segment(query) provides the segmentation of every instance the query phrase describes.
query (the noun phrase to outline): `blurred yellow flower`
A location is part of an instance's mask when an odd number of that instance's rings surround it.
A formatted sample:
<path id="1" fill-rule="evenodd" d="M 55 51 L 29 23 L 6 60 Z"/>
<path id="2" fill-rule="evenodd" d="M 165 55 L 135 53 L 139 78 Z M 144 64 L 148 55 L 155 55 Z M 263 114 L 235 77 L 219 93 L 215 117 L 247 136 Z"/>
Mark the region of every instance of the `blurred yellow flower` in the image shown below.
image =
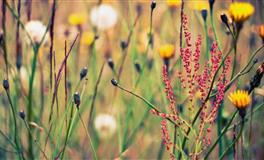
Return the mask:
<path id="1" fill-rule="evenodd" d="M 81 25 L 85 23 L 86 19 L 86 18 L 85 14 L 81 13 L 72 13 L 68 18 L 68 22 L 72 25 Z"/>
<path id="2" fill-rule="evenodd" d="M 174 45 L 170 44 L 164 44 L 166 45 L 162 45 L 159 49 L 159 53 L 162 58 L 167 59 L 172 58 L 174 56 L 175 50 Z"/>
<path id="3" fill-rule="evenodd" d="M 259 26 L 258 29 L 258 33 L 261 38 L 264 38 L 264 24 L 263 24 Z"/>
<path id="4" fill-rule="evenodd" d="M 194 0 L 196 1 L 191 1 L 187 3 L 188 5 L 191 9 L 200 11 L 206 9 L 204 10 L 209 10 L 209 5 L 208 1 Z"/>
<path id="5" fill-rule="evenodd" d="M 92 32 L 85 32 L 82 34 L 81 43 L 81 44 L 90 46 L 93 42 L 94 40 L 94 33 Z"/>
<path id="6" fill-rule="evenodd" d="M 251 97 L 249 95 L 247 91 L 243 90 L 238 90 L 232 93 L 228 96 L 229 99 L 236 108 L 240 109 L 244 109 L 249 105 L 251 101 Z"/>
<path id="7" fill-rule="evenodd" d="M 232 3 L 229 7 L 229 13 L 231 17 L 234 22 L 241 23 L 248 19 L 254 12 L 254 8 L 250 3 L 244 2 L 236 2 Z"/>
<path id="8" fill-rule="evenodd" d="M 177 7 L 181 5 L 181 0 L 168 0 L 166 1 L 168 6 L 172 8 Z"/>

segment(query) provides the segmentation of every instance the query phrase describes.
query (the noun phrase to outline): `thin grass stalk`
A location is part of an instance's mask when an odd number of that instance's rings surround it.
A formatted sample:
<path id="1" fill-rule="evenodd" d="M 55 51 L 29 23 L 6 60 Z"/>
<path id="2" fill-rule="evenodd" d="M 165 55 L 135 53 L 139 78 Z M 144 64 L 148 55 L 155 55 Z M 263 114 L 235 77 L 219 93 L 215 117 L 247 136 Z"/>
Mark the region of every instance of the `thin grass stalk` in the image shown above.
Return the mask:
<path id="1" fill-rule="evenodd" d="M 213 7 L 210 11 L 210 18 L 211 26 L 213 31 L 214 37 L 218 47 L 219 51 L 222 51 L 222 48 L 221 50 L 222 46 L 220 42 L 219 42 L 217 34 L 214 20 L 213 13 Z"/>
<path id="2" fill-rule="evenodd" d="M 4 137 L 10 144 L 15 150 L 17 150 L 16 145 L 17 144 L 13 144 L 15 143 L 6 135 L 4 133 L 1 129 L 0 132 L 0 136 L 1 134 L 3 138 Z"/>
<path id="3" fill-rule="evenodd" d="M 54 26 L 55 22 L 56 6 L 56 0 L 53 0 L 52 8 L 51 19 L 50 33 L 50 42 L 51 42 L 49 54 L 50 71 L 50 88 L 52 88 L 52 80 L 53 82 L 52 74 L 53 76 L 52 71 L 53 71 L 52 66 L 53 66 L 52 63 L 53 53 L 54 37 Z"/>
<path id="4" fill-rule="evenodd" d="M 208 61 L 210 59 L 209 50 L 209 43 L 208 30 L 207 22 L 208 21 L 204 20 L 204 27 L 206 42 L 206 60 Z"/>
<path id="5" fill-rule="evenodd" d="M 20 36 L 20 32 L 18 31 L 20 31 L 19 27 L 20 29 L 20 24 L 21 23 L 17 22 L 16 27 L 16 65 L 18 70 L 19 70 L 22 64 L 22 52 L 21 47 Z M 18 14 L 18 18 L 20 19 L 21 5 L 21 0 L 18 0 L 17 9 Z"/>
<path id="6" fill-rule="evenodd" d="M 98 159 L 97 156 L 93 143 L 90 135 L 86 125 L 85 124 L 79 111 L 79 108 L 77 108 L 77 111 L 82 124 L 85 129 L 85 131 L 86 135 L 89 140 L 89 142 L 91 146 L 93 152 L 94 158 L 96 160 Z"/>
<path id="7" fill-rule="evenodd" d="M 69 123 L 66 133 L 66 137 L 64 145 L 62 151 L 58 154 L 61 155 L 61 159 L 63 160 L 66 147 L 68 142 L 70 131 L 70 129 L 72 125 L 73 115 L 74 106 L 72 103 L 71 108 L 69 122 Z"/>
<path id="8" fill-rule="evenodd" d="M 217 139 L 213 144 L 212 146 L 206 154 L 204 158 L 205 160 L 209 158 L 209 156 L 216 146 L 221 139 L 224 134 L 225 136 L 225 134 L 228 130 L 228 129 L 232 122 L 238 112 L 238 110 L 236 110 L 232 115 L 232 116 L 229 121 L 225 127 L 222 131 L 220 135 L 219 135 Z"/>
<path id="9" fill-rule="evenodd" d="M 219 137 L 221 135 L 221 131 L 223 127 L 222 124 L 223 126 L 222 122 L 223 116 L 222 118 L 223 106 L 223 102 L 222 102 L 218 111 L 217 116 L 217 136 Z M 222 139 L 220 139 L 219 142 L 219 146 L 218 151 L 219 149 L 218 153 L 219 155 L 218 155 L 220 158 L 220 155 L 222 152 L 223 146 Z"/>
<path id="10" fill-rule="evenodd" d="M 144 102 L 146 103 L 149 108 L 154 110 L 159 113 L 161 113 L 153 104 L 143 97 L 131 91 L 130 91 L 118 84 L 115 86 L 122 90 L 140 99 Z M 179 125 L 180 124 L 178 124 L 171 119 L 167 117 L 165 119 L 167 120 L 174 125 L 180 126 Z M 189 139 L 188 136 L 184 130 L 182 130 L 182 132 L 186 139 Z M 191 128 L 187 122 L 183 121 L 189 128 Z M 180 128 L 182 127 L 178 127 Z"/>
<path id="11" fill-rule="evenodd" d="M 17 130 L 17 126 L 16 117 L 15 107 L 14 107 L 11 99 L 9 90 L 6 90 L 6 94 L 8 98 L 9 103 L 11 107 L 12 114 L 14 125 L 14 132 L 13 134 L 16 147 L 16 149 L 19 154 L 19 159 L 24 159 L 23 152 L 22 153 L 20 147 L 19 143 L 18 138 L 17 132 L 18 134 Z"/>
<path id="12" fill-rule="evenodd" d="M 7 36 L 6 32 L 7 34 L 6 29 L 6 10 L 7 0 L 3 0 L 2 3 L 2 26 L 3 34 L 2 47 L 4 56 L 5 66 L 5 70 L 6 78 L 7 80 L 9 76 L 7 75 L 9 75 L 8 70 L 8 60 L 7 49 L 6 40 Z"/>
<path id="13" fill-rule="evenodd" d="M 34 57 L 33 55 L 33 60 L 31 66 L 31 74 L 29 84 L 29 91 L 28 98 L 27 113 L 27 119 L 30 121 L 34 120 L 33 119 L 33 109 L 32 105 L 33 101 L 33 86 L 34 80 L 36 69 L 37 59 L 39 47 L 38 45 L 34 46 L 33 45 Z M 28 147 L 29 157 L 30 159 L 34 159 L 34 154 L 33 143 L 33 139 L 31 137 L 30 133 L 28 133 L 28 141 L 29 143 Z"/>
<path id="14" fill-rule="evenodd" d="M 30 134 L 31 138 L 33 139 L 35 140 L 34 141 L 39 149 L 42 153 L 45 159 L 48 160 L 49 159 L 45 153 L 42 149 L 39 143 L 36 139 L 34 139 L 33 135 L 31 132 L 31 131 L 27 122 L 24 118 L 23 120 L 25 125 L 27 129 L 29 134 Z"/>
<path id="15" fill-rule="evenodd" d="M 125 49 L 122 49 L 123 53 L 123 55 L 120 67 L 118 71 L 117 79 L 119 82 L 122 73 L 126 58 L 128 54 L 128 48 L 133 34 L 134 28 L 135 28 L 140 16 L 140 14 L 137 14 L 137 15 L 134 21 L 133 25 L 130 30 L 126 41 L 125 43 L 126 47 Z"/>
<path id="16" fill-rule="evenodd" d="M 96 82 L 94 91 L 92 100 L 90 110 L 88 122 L 89 127 L 92 125 L 91 122 L 93 118 L 92 116 L 93 116 L 94 107 L 97 94 L 98 90 L 98 87 L 100 83 L 102 77 L 103 69 L 104 71 L 105 62 L 106 61 L 104 61 L 100 70 L 100 72 L 98 78 Z"/>
<path id="17" fill-rule="evenodd" d="M 77 35 L 74 40 L 71 46 L 68 51 L 66 56 L 60 66 L 56 79 L 54 85 L 54 89 L 52 99 L 51 108 L 49 117 L 49 121 L 50 123 L 53 113 L 53 107 L 55 102 L 58 89 L 62 75 L 62 71 L 64 70 L 65 64 L 75 44 L 77 40 L 79 35 L 77 33 Z"/>
<path id="18" fill-rule="evenodd" d="M 65 98 L 64 97 L 65 105 L 65 110 L 66 110 L 68 98 L 68 94 L 67 79 L 67 60 L 65 61 L 64 76 L 64 84 Z M 67 43 L 65 39 L 64 55 L 65 57 L 63 58 L 66 58 L 67 54 Z M 67 117 L 66 119 L 66 125 L 67 123 Z"/>
<path id="19" fill-rule="evenodd" d="M 73 101 L 68 102 L 71 103 L 71 107 L 70 110 L 71 108 L 70 114 L 69 123 L 68 127 L 66 131 L 66 138 L 63 148 L 59 153 L 57 156 L 58 159 L 60 155 L 61 157 L 61 159 L 63 159 L 65 150 L 67 146 L 68 142 L 69 139 L 73 129 L 74 129 L 76 128 L 73 128 L 77 126 L 75 122 L 76 116 L 76 111 L 73 115 L 74 108 L 73 110 L 74 106 Z M 81 95 L 81 99 L 83 95 L 87 84 L 87 82 L 86 80 L 82 89 Z M 77 90 L 77 88 L 78 88 L 81 81 L 79 81 L 75 90 Z M 68 111 L 68 109 L 66 112 L 67 115 Z M 67 106 L 67 110 L 68 108 L 70 106 Z M 66 126 L 67 128 L 67 124 L 66 122 Z M 79 105 L 78 107 L 80 107 Z"/>
<path id="20" fill-rule="evenodd" d="M 245 116 L 245 121 L 244 119 L 245 122 L 249 120 L 247 118 L 251 116 L 251 114 L 256 112 L 263 107 L 264 107 L 264 103 L 261 104 L 255 107 L 255 109 L 251 112 Z M 235 127 L 233 126 L 238 126 L 242 124 L 242 120 L 238 122 L 232 126 L 227 129 L 229 130 L 231 130 Z"/>
<path id="21" fill-rule="evenodd" d="M 244 124 L 244 120 L 242 120 L 242 123 L 239 133 L 236 138 L 227 148 L 224 152 L 220 157 L 219 159 L 222 160 L 224 157 L 228 152 L 236 143 L 240 138 L 243 132 Z"/>
<path id="22" fill-rule="evenodd" d="M 27 20 L 30 21 L 31 20 L 31 16 L 32 4 L 32 0 L 28 0 L 26 1 L 27 11 Z"/>

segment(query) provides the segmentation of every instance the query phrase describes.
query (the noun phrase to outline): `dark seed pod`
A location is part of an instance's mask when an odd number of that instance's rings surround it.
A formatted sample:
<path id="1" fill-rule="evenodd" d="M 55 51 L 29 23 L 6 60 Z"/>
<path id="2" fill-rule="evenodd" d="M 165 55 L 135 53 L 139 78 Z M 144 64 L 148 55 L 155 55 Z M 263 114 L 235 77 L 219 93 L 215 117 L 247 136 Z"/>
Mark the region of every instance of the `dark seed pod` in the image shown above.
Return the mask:
<path id="1" fill-rule="evenodd" d="M 204 21 L 206 21 L 207 17 L 207 11 L 208 10 L 205 9 L 201 10 L 201 14 Z"/>
<path id="2" fill-rule="evenodd" d="M 77 106 L 78 108 L 79 106 L 81 101 L 80 98 L 80 94 L 77 92 L 75 92 L 74 95 L 74 102 Z"/>
<path id="3" fill-rule="evenodd" d="M 25 113 L 22 109 L 19 113 L 20 118 L 24 120 L 26 115 L 25 114 Z"/>
<path id="4" fill-rule="evenodd" d="M 117 86 L 118 86 L 118 81 L 114 79 L 111 80 L 112 85 Z"/>
<path id="5" fill-rule="evenodd" d="M 222 13 L 220 17 L 221 17 L 222 22 L 227 26 L 229 26 L 228 23 L 228 18 L 225 13 Z"/>
<path id="6" fill-rule="evenodd" d="M 135 62 L 134 65 L 137 72 L 140 73 L 141 71 L 141 64 L 140 66 L 139 62 Z"/>
<path id="7" fill-rule="evenodd" d="M 213 7 L 215 0 L 209 0 L 210 11 L 211 9 L 212 11 Z"/>
<path id="8" fill-rule="evenodd" d="M 4 79 L 3 82 L 3 86 L 5 90 L 9 90 L 9 81 L 6 79 Z"/>
<path id="9" fill-rule="evenodd" d="M 86 77 L 88 71 L 87 67 L 86 67 L 82 68 L 82 69 L 80 73 L 80 77 L 81 81 L 84 77 Z"/>
<path id="10" fill-rule="evenodd" d="M 112 58 L 108 58 L 107 62 L 108 62 L 109 67 L 113 70 L 114 70 L 114 63 Z"/>
<path id="11" fill-rule="evenodd" d="M 156 7 L 156 2 L 157 1 L 153 0 L 151 4 L 151 10 L 154 10 Z"/>
<path id="12" fill-rule="evenodd" d="M 121 49 L 123 50 L 127 48 L 127 43 L 125 41 L 121 41 L 120 44 Z"/>
<path id="13" fill-rule="evenodd" d="M 247 88 L 249 93 L 251 93 L 255 88 L 259 86 L 264 75 L 264 63 L 262 63 L 258 68 L 254 76 L 251 78 L 249 86 Z"/>

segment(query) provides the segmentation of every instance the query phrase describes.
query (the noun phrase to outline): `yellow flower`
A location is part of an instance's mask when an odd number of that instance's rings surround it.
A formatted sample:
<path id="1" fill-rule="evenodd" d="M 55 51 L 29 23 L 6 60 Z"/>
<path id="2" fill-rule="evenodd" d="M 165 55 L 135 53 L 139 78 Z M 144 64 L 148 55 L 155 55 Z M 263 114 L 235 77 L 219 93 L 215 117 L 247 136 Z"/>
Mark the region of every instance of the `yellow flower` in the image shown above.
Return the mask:
<path id="1" fill-rule="evenodd" d="M 258 29 L 258 33 L 261 38 L 264 38 L 264 24 L 263 24 L 259 26 Z"/>
<path id="2" fill-rule="evenodd" d="M 72 25 L 81 25 L 85 23 L 86 18 L 85 14 L 79 13 L 72 13 L 74 14 L 70 14 L 70 16 L 68 18 L 68 22 Z"/>
<path id="3" fill-rule="evenodd" d="M 250 3 L 244 2 L 236 2 L 232 3 L 229 7 L 229 13 L 231 17 L 234 22 L 241 23 L 248 19 L 254 12 L 254 8 Z"/>
<path id="4" fill-rule="evenodd" d="M 196 1 L 189 1 L 191 2 L 187 3 L 188 5 L 191 9 L 200 11 L 206 9 L 204 10 L 209 10 L 209 5 L 208 1 L 194 0 Z"/>
<path id="5" fill-rule="evenodd" d="M 168 0 L 166 1 L 168 6 L 172 8 L 173 8 L 177 7 L 181 5 L 181 0 Z"/>
<path id="6" fill-rule="evenodd" d="M 168 59 L 174 56 L 175 50 L 174 45 L 170 44 L 164 44 L 166 45 L 162 45 L 159 49 L 159 53 L 162 58 L 167 59 Z"/>
<path id="7" fill-rule="evenodd" d="M 93 42 L 94 40 L 94 33 L 92 32 L 85 32 L 82 34 L 81 43 L 82 44 L 90 46 Z"/>
<path id="8" fill-rule="evenodd" d="M 243 90 L 238 90 L 230 94 L 228 98 L 229 98 L 229 99 L 236 108 L 241 109 L 245 109 L 251 102 L 251 98 L 248 93 L 247 91 Z"/>

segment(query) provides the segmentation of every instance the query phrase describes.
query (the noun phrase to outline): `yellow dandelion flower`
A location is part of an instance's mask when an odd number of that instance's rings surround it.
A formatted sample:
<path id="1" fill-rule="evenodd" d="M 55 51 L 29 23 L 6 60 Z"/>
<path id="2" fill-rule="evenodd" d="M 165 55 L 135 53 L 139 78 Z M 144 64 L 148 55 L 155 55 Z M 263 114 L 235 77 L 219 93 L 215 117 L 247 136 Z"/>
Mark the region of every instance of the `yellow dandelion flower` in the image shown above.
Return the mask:
<path id="1" fill-rule="evenodd" d="M 245 109 L 251 102 L 251 97 L 250 97 L 248 92 L 244 90 L 238 90 L 232 93 L 228 96 L 229 99 L 236 108 L 241 109 Z"/>
<path id="2" fill-rule="evenodd" d="M 179 7 L 181 4 L 181 0 L 168 0 L 166 1 L 168 6 L 172 8 Z"/>
<path id="3" fill-rule="evenodd" d="M 68 22 L 72 25 L 81 25 L 85 23 L 86 19 L 86 18 L 85 14 L 79 13 L 72 13 L 74 14 L 70 14 L 70 16 L 68 18 Z"/>
<path id="4" fill-rule="evenodd" d="M 261 38 L 264 38 L 264 24 L 263 24 L 259 26 L 258 29 L 258 33 Z"/>
<path id="5" fill-rule="evenodd" d="M 254 12 L 254 8 L 250 3 L 244 2 L 236 2 L 232 3 L 229 7 L 229 13 L 231 17 L 234 22 L 241 23 L 248 19 Z"/>
<path id="6" fill-rule="evenodd" d="M 174 56 L 175 50 L 175 49 L 174 45 L 170 44 L 164 44 L 166 45 L 162 45 L 159 49 L 159 53 L 162 58 L 167 59 L 168 59 Z"/>
<path id="7" fill-rule="evenodd" d="M 81 43 L 81 44 L 90 46 L 94 41 L 94 33 L 92 32 L 85 32 L 82 34 Z"/>
<path id="8" fill-rule="evenodd" d="M 187 4 L 189 7 L 190 8 L 194 10 L 199 10 L 197 11 L 205 10 L 209 10 L 209 5 L 208 1 L 194 0 L 196 1 L 191 1 L 188 3 Z"/>

